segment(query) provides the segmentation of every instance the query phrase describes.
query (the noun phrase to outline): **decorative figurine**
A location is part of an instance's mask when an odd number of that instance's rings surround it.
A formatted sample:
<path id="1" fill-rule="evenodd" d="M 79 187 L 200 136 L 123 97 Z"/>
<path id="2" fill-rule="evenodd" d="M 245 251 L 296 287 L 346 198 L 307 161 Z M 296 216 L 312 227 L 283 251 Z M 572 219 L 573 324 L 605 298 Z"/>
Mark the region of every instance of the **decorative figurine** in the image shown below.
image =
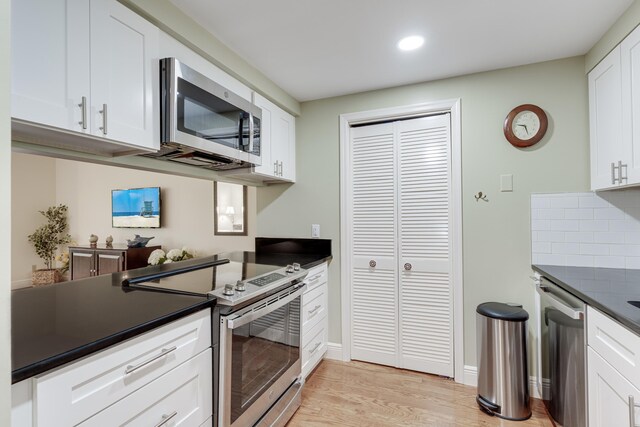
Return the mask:
<path id="1" fill-rule="evenodd" d="M 107 249 L 108 248 L 112 248 L 113 246 L 113 238 L 110 234 L 109 236 L 107 236 L 105 240 Z"/>
<path id="2" fill-rule="evenodd" d="M 127 239 L 127 246 L 130 248 L 134 248 L 145 247 L 150 240 L 154 238 L 155 237 L 140 237 L 142 236 L 136 234 L 133 240 L 131 240 Z"/>
<path id="3" fill-rule="evenodd" d="M 98 239 L 99 239 L 97 235 L 93 234 L 91 234 L 89 240 L 90 243 L 90 247 L 95 248 L 97 245 Z"/>

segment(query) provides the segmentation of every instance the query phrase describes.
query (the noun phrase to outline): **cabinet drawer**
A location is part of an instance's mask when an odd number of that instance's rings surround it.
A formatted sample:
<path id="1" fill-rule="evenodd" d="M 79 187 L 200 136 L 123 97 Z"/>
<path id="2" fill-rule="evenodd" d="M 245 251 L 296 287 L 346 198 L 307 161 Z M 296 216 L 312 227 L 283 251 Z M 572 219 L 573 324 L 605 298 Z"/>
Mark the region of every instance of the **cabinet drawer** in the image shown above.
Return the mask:
<path id="1" fill-rule="evenodd" d="M 327 263 L 320 264 L 322 265 L 314 267 L 309 270 L 307 275 L 304 281 L 307 285 L 305 292 L 309 292 L 316 287 L 321 285 L 327 283 L 328 278 L 328 274 Z"/>
<path id="2" fill-rule="evenodd" d="M 302 363 L 302 376 L 306 377 L 324 356 L 327 350 L 327 332 L 326 317 L 325 317 L 303 337 L 303 344 L 301 361 Z"/>
<path id="3" fill-rule="evenodd" d="M 303 336 L 322 319 L 326 317 L 328 300 L 327 302 L 327 285 L 316 286 L 312 291 L 305 293 L 302 297 L 302 301 L 303 305 L 302 310 L 302 332 Z"/>
<path id="4" fill-rule="evenodd" d="M 163 375 L 211 346 L 211 327 L 210 310 L 207 309 L 166 325 L 79 361 L 37 378 L 35 386 L 37 399 L 36 410 L 38 425 L 42 427 L 78 424 Z"/>
<path id="5" fill-rule="evenodd" d="M 120 426 L 154 426 L 170 417 L 165 425 L 169 427 L 180 426 L 198 426 L 211 417 L 213 410 L 212 379 L 212 350 L 208 349 L 123 399 L 81 424 L 82 427 L 115 425 Z"/>
<path id="6" fill-rule="evenodd" d="M 640 337 L 598 311 L 588 306 L 587 311 L 587 343 L 592 348 L 636 387 L 640 388 Z"/>

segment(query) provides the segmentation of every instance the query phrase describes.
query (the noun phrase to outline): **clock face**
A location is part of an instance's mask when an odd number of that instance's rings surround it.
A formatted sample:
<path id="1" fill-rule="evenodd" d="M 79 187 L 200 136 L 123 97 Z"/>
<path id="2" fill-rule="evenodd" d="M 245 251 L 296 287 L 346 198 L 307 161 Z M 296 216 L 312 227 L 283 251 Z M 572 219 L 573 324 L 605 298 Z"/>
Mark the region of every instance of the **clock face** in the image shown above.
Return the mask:
<path id="1" fill-rule="evenodd" d="M 540 119 L 535 113 L 525 110 L 516 115 L 512 123 L 512 130 L 514 135 L 521 140 L 528 140 L 534 137 L 538 132 L 540 128 Z"/>
<path id="2" fill-rule="evenodd" d="M 538 106 L 531 104 L 523 104 L 513 109 L 506 117 L 503 127 L 504 134 L 506 138 L 513 146 L 521 148 L 533 145 L 540 141 L 546 133 L 548 125 L 548 119 L 545 112 Z"/>

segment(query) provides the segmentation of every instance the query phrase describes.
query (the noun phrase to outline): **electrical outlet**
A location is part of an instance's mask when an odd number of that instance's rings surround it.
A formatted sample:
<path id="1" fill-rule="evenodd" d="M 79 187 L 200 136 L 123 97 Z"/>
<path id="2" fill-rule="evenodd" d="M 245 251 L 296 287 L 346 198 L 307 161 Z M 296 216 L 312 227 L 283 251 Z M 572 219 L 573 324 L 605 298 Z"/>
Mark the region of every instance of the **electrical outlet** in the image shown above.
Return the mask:
<path id="1" fill-rule="evenodd" d="M 319 238 L 320 236 L 320 225 L 318 224 L 312 224 L 311 231 L 312 238 Z"/>
<path id="2" fill-rule="evenodd" d="M 503 192 L 512 192 L 513 190 L 513 175 L 511 174 L 503 174 L 505 175 L 500 175 L 500 191 Z"/>

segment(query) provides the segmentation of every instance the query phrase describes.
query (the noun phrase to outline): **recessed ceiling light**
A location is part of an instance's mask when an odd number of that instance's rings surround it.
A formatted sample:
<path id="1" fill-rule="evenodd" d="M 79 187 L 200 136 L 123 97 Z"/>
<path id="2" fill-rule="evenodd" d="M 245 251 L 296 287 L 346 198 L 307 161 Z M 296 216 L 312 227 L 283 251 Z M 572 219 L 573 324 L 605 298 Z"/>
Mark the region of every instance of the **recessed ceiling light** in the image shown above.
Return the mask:
<path id="1" fill-rule="evenodd" d="M 424 38 L 421 36 L 415 35 L 413 36 L 409 36 L 404 38 L 399 41 L 397 46 L 401 50 L 408 51 L 417 49 L 424 44 Z"/>

